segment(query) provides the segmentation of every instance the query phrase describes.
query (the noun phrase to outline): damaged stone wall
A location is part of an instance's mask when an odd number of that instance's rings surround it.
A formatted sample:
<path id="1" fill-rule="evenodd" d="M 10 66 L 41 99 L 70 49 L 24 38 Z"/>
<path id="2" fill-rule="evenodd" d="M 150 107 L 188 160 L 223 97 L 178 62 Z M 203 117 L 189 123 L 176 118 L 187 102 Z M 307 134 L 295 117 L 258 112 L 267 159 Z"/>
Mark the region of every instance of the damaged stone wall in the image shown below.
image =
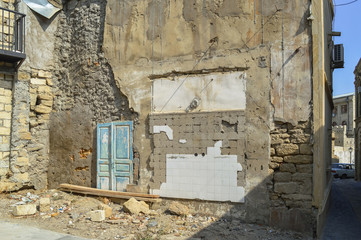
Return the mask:
<path id="1" fill-rule="evenodd" d="M 96 136 L 95 131 L 97 123 L 125 120 L 135 120 L 137 116 L 128 106 L 128 100 L 116 86 L 111 68 L 101 52 L 106 1 L 69 1 L 64 7 L 64 11 L 59 14 L 59 26 L 56 34 L 58 38 L 54 48 L 58 57 L 55 84 L 54 112 L 51 116 L 50 133 L 50 162 L 48 175 L 49 187 L 55 187 L 62 182 L 86 186 L 95 186 L 96 166 Z"/>
<path id="2" fill-rule="evenodd" d="M 167 181 L 167 154 L 194 156 L 201 157 L 203 153 L 208 156 L 208 148 L 216 148 L 222 141 L 221 154 L 233 159 L 235 155 L 242 170 L 238 171 L 234 186 L 244 188 L 244 195 L 240 196 L 237 204 L 219 204 L 219 209 L 250 222 L 269 223 L 278 217 L 295 220 L 293 210 L 310 219 L 315 219 L 309 203 L 309 190 L 312 186 L 312 177 L 308 176 L 310 163 L 304 161 L 311 159 L 309 140 L 312 123 L 311 110 L 310 28 L 308 23 L 309 3 L 301 0 L 291 1 L 251 1 L 141 0 L 129 1 L 107 0 L 64 1 L 64 9 L 52 19 L 46 20 L 37 16 L 21 3 L 19 8 L 29 15 L 27 46 L 32 46 L 14 88 L 16 103 L 13 112 L 22 117 L 21 124 L 14 121 L 14 153 L 9 161 L 14 163 L 23 158 L 29 160 L 28 169 L 22 167 L 18 174 L 24 174 L 20 181 L 25 186 L 40 188 L 48 187 L 52 188 L 63 182 L 95 187 L 96 165 L 96 124 L 121 120 L 131 120 L 135 122 L 133 151 L 139 160 L 139 172 L 138 191 L 145 192 L 161 190 L 161 186 Z M 213 108 L 207 107 L 186 113 L 183 108 L 176 112 L 170 108 L 167 112 L 157 109 L 157 114 L 153 114 L 154 98 L 160 95 L 153 89 L 155 80 L 165 78 L 182 82 L 189 88 L 205 89 L 207 81 L 199 85 L 187 84 L 187 78 L 197 81 L 196 77 L 242 71 L 242 90 L 245 94 L 231 108 L 224 104 Z M 291 187 L 301 181 L 301 197 L 289 192 L 289 186 L 284 184 L 281 176 L 291 180 Z M 219 97 L 216 90 L 207 95 L 211 100 L 228 98 L 224 92 Z M 173 130 L 173 140 L 169 139 L 163 131 Z M 298 198 L 307 199 L 302 204 Z M 274 139 L 283 139 L 279 143 Z M 207 207 L 201 207 L 207 212 Z"/>
<path id="3" fill-rule="evenodd" d="M 104 41 L 103 47 L 105 55 L 113 69 L 115 81 L 129 99 L 129 103 L 139 114 L 139 124 L 135 130 L 134 145 L 140 150 L 140 186 L 142 191 L 159 190 L 166 179 L 166 154 L 175 155 L 183 154 L 190 156 L 198 152 L 206 154 L 206 147 L 213 147 L 217 141 L 227 142 L 226 138 L 209 133 L 217 129 L 207 129 L 208 118 L 215 119 L 219 127 L 223 117 L 215 117 L 216 112 L 228 114 L 230 110 L 223 106 L 216 109 L 202 107 L 192 113 L 183 113 L 186 100 L 179 96 L 186 96 L 187 102 L 193 98 L 185 94 L 196 92 L 193 88 L 196 84 L 188 82 L 188 78 L 194 80 L 194 76 L 216 72 L 225 72 L 231 69 L 242 69 L 245 73 L 245 105 L 239 104 L 234 111 L 244 110 L 244 126 L 245 132 L 235 138 L 244 142 L 243 154 L 237 155 L 237 161 L 242 164 L 243 185 L 245 189 L 245 203 L 233 207 L 243 213 L 242 218 L 247 221 L 267 223 L 271 221 L 270 217 L 272 202 L 270 196 L 274 190 L 273 169 L 267 168 L 271 161 L 271 140 L 270 132 L 276 127 L 274 121 L 278 121 L 296 126 L 300 122 L 308 122 L 312 125 L 311 87 L 310 26 L 307 18 L 309 14 L 309 2 L 301 1 L 206 1 L 153 1 L 149 0 L 127 1 L 109 0 L 106 9 Z M 181 83 L 188 87 L 187 91 L 180 90 L 173 95 L 176 100 L 170 109 L 162 110 L 156 98 L 167 93 L 162 94 L 154 88 L 153 81 L 163 79 Z M 179 135 L 189 134 L 188 139 L 196 139 L 198 135 L 208 137 L 199 142 L 200 146 L 185 148 L 176 138 L 171 142 L 159 127 L 159 133 L 153 133 L 154 121 L 159 121 L 161 126 L 167 126 Z M 186 132 L 197 128 L 190 117 L 199 116 L 204 116 L 199 132 Z M 184 121 L 179 125 L 172 120 L 179 118 Z M 177 86 L 169 88 L 169 95 L 174 92 Z M 298 208 L 289 202 L 289 208 Z M 310 212 L 309 218 L 314 220 L 314 215 Z M 175 110 L 179 101 L 181 108 Z M 231 146 L 230 151 L 236 151 Z M 153 111 L 158 113 L 149 115 Z M 176 96 L 180 91 L 182 95 Z"/>
<path id="4" fill-rule="evenodd" d="M 270 186 L 271 212 L 270 219 L 270 223 L 275 226 L 280 226 L 287 229 L 293 229 L 299 231 L 308 231 L 315 227 L 315 217 L 316 213 L 312 207 L 313 171 L 313 157 L 311 137 L 311 127 L 310 122 L 300 122 L 295 126 L 289 123 L 276 122 L 275 127 L 271 132 L 271 161 L 269 165 L 271 173 L 273 171 L 273 177 Z"/>

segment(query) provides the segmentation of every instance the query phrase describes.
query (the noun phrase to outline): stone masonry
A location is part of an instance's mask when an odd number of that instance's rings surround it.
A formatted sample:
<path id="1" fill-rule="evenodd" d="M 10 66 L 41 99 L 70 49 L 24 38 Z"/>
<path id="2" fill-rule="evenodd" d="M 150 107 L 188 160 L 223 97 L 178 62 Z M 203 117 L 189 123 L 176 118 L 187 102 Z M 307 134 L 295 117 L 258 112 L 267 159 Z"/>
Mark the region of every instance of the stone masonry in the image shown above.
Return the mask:
<path id="1" fill-rule="evenodd" d="M 313 220 L 309 219 L 307 222 L 307 216 L 313 214 L 312 205 L 312 172 L 313 154 L 312 150 L 310 122 L 300 122 L 296 127 L 288 123 L 276 122 L 275 129 L 271 131 L 271 161 L 269 165 L 270 172 L 273 173 L 273 180 L 269 186 L 271 203 L 271 224 L 278 225 L 282 222 L 290 225 L 285 227 L 289 227 L 294 224 L 292 220 L 288 221 L 281 220 L 291 212 L 304 220 L 295 225 L 297 230 L 304 231 L 315 226 Z"/>
<path id="2" fill-rule="evenodd" d="M 13 75 L 8 75 L 0 74 L 0 179 L 4 179 L 9 172 L 9 168 L 10 146 L 11 125 L 12 105 L 12 93 Z"/>

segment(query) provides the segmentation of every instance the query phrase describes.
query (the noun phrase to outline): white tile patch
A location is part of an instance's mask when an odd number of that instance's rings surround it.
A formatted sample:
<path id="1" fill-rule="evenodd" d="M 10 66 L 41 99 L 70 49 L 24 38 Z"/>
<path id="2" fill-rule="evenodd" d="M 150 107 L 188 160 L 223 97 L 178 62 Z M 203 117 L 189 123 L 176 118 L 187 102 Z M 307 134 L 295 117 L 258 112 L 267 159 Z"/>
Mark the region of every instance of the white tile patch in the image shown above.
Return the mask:
<path id="1" fill-rule="evenodd" d="M 164 125 L 166 126 L 153 126 L 153 133 L 156 133 L 165 132 L 169 140 L 173 140 L 173 132 L 172 128 L 168 127 L 170 126 Z"/>
<path id="2" fill-rule="evenodd" d="M 153 190 L 152 194 L 158 194 L 163 197 L 185 198 L 190 199 L 197 199 L 219 201 L 244 202 L 244 196 L 245 194 L 244 187 L 237 186 L 237 171 L 242 171 L 242 166 L 237 161 L 237 155 L 221 155 L 220 147 L 222 146 L 222 141 L 218 141 L 214 147 L 208 147 L 206 156 L 187 154 L 166 154 L 166 182 L 161 184 L 160 190 Z"/>

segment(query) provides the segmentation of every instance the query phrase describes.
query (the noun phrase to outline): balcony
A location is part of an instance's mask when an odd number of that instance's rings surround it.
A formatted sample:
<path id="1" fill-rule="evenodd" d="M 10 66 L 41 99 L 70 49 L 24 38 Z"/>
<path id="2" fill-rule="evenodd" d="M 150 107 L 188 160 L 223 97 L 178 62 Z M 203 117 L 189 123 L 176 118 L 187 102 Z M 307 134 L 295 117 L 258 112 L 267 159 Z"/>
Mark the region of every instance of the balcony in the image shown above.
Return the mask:
<path id="1" fill-rule="evenodd" d="M 26 58 L 25 49 L 25 15 L 11 10 L 0 7 L 0 20 L 1 24 L 0 29 L 0 62 L 12 63 L 16 63 L 21 62 Z"/>

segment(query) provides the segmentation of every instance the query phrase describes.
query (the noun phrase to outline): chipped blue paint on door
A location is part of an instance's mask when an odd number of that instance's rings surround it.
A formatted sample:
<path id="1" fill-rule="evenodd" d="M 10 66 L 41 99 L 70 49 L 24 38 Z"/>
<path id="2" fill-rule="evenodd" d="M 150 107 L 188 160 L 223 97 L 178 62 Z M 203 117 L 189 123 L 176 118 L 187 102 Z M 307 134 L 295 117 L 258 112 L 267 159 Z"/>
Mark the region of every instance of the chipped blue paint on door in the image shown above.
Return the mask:
<path id="1" fill-rule="evenodd" d="M 97 129 L 97 135 L 98 139 L 97 146 L 97 187 L 101 189 L 120 191 L 125 191 L 127 184 L 132 183 L 133 171 L 133 166 L 132 162 L 133 158 L 132 143 L 132 134 L 133 124 L 130 120 L 125 122 L 117 122 L 101 124 L 98 124 Z"/>

